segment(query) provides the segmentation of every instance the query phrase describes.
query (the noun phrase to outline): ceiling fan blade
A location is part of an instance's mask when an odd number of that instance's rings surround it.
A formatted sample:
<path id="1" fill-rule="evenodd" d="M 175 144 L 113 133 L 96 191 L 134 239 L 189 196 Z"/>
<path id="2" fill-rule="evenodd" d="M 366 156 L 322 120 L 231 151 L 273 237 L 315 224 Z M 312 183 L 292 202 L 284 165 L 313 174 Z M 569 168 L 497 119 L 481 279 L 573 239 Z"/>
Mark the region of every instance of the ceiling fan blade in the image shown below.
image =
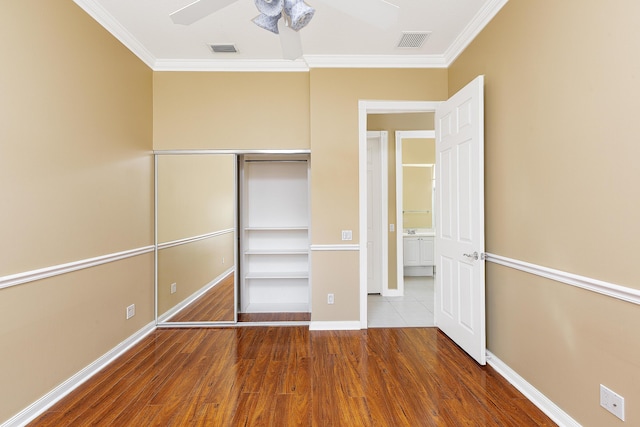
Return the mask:
<path id="1" fill-rule="evenodd" d="M 238 0 L 197 0 L 170 14 L 172 21 L 176 24 L 189 25 L 237 1 Z"/>
<path id="2" fill-rule="evenodd" d="M 283 59 L 294 60 L 301 57 L 303 53 L 300 33 L 294 30 L 286 24 L 285 19 L 280 19 L 278 22 L 279 35 L 283 53 Z"/>
<path id="3" fill-rule="evenodd" d="M 384 0 L 323 0 L 324 3 L 346 14 L 380 28 L 387 29 L 398 21 L 399 7 Z"/>

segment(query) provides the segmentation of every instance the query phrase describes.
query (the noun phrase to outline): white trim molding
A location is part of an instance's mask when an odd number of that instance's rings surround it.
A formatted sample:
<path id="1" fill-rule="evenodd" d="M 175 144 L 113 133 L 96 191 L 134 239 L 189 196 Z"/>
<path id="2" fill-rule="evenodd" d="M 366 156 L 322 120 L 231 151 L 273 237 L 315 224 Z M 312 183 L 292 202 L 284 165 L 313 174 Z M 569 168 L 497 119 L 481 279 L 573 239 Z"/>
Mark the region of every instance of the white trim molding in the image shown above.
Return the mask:
<path id="1" fill-rule="evenodd" d="M 553 402 L 502 361 L 495 355 L 487 350 L 487 363 L 497 372 L 502 376 L 536 406 L 557 424 L 564 427 L 581 427 L 581 425 Z"/>
<path id="2" fill-rule="evenodd" d="M 158 250 L 166 249 L 172 247 L 186 244 L 196 242 L 202 240 L 227 234 L 234 233 L 235 229 L 231 228 L 205 234 L 176 240 L 158 244 Z"/>
<path id="3" fill-rule="evenodd" d="M 283 60 L 243 60 L 239 59 L 233 60 L 207 59 L 193 60 L 158 59 L 154 62 L 153 71 L 179 71 L 202 72 L 309 72 L 309 67 L 306 62 L 300 59 L 295 61 Z"/>
<path id="4" fill-rule="evenodd" d="M 136 332 L 89 365 L 84 368 L 42 397 L 2 424 L 1 427 L 12 427 L 23 426 L 27 424 L 93 376 L 143 339 L 156 329 L 155 322 L 151 322 Z"/>
<path id="5" fill-rule="evenodd" d="M 444 54 L 444 62 L 448 68 L 457 58 L 498 13 L 509 0 L 491 0 L 477 13 L 469 24 L 463 30 L 447 49 Z"/>
<path id="6" fill-rule="evenodd" d="M 445 68 L 448 66 L 443 55 L 345 55 L 341 56 L 337 55 L 305 55 L 304 58 L 309 68 L 411 68 Z"/>
<path id="7" fill-rule="evenodd" d="M 309 330 L 312 331 L 340 330 L 361 330 L 361 325 L 360 321 L 311 321 L 309 324 Z"/>
<path id="8" fill-rule="evenodd" d="M 640 289 L 636 289 L 610 283 L 591 278 L 541 266 L 526 262 L 493 254 L 487 253 L 484 258 L 490 262 L 549 279 L 624 301 L 640 305 Z"/>
<path id="9" fill-rule="evenodd" d="M 55 276 L 108 263 L 144 254 L 154 252 L 155 246 L 153 245 L 101 256 L 53 266 L 6 276 L 0 277 L 0 289 L 6 288 Z"/>

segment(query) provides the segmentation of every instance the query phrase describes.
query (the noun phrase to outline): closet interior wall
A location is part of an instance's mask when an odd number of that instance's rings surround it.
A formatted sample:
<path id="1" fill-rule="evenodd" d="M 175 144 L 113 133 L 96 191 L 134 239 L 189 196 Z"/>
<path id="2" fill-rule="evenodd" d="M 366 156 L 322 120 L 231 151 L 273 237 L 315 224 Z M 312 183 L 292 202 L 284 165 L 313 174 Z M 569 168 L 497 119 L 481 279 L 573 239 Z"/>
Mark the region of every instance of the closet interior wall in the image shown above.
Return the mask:
<path id="1" fill-rule="evenodd" d="M 310 244 L 309 187 L 310 160 L 308 155 L 244 155 L 239 157 L 240 185 L 240 255 L 240 313 L 257 313 L 310 312 L 309 248 Z"/>

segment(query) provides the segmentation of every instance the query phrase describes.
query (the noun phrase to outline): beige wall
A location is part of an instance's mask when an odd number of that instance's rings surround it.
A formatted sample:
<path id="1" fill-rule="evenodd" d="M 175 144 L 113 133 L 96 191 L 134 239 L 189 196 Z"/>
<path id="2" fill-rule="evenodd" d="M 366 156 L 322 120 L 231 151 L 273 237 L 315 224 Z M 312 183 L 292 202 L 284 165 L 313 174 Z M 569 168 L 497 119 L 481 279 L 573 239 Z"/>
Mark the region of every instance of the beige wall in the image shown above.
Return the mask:
<path id="1" fill-rule="evenodd" d="M 637 18 L 640 14 L 640 3 L 633 0 L 602 2 L 570 0 L 562 1 L 510 1 L 449 70 L 449 93 L 453 93 L 480 73 L 486 75 L 486 177 L 486 244 L 488 252 L 640 290 L 637 268 L 633 259 L 640 233 L 638 183 L 640 179 L 637 114 L 640 109 L 640 63 Z M 499 266 L 487 264 L 487 296 L 488 348 L 584 426 L 619 425 L 619 421 L 599 406 L 598 386 L 604 384 L 626 397 L 627 425 L 640 425 L 640 342 L 636 328 L 640 323 L 640 307 Z"/>
<path id="2" fill-rule="evenodd" d="M 154 77 L 154 149 L 309 149 L 309 74 L 296 72 L 288 73 L 249 72 L 243 73 L 221 72 L 155 72 Z"/>
<path id="3" fill-rule="evenodd" d="M 358 243 L 358 101 L 369 99 L 404 100 L 441 100 L 447 97 L 447 70 L 335 69 L 317 69 L 307 73 L 184 73 L 154 72 L 154 149 L 312 149 L 311 166 L 312 244 L 341 244 L 341 230 L 353 229 L 353 243 Z M 335 291 L 336 303 L 332 308 L 325 307 L 328 282 L 317 268 L 312 270 L 313 320 L 359 320 L 358 281 L 345 283 L 344 287 Z M 348 268 L 333 271 L 339 276 L 352 277 L 359 270 L 359 262 L 346 263 Z"/>
<path id="4" fill-rule="evenodd" d="M 3 4 L 3 24 L 0 28 L 0 52 L 4 65 L 0 70 L 0 191 L 3 200 L 0 212 L 0 277 L 146 246 L 153 244 L 152 121 L 152 74 L 149 69 L 71 1 L 50 1 L 22 0 Z M 153 320 L 153 255 L 147 254 L 104 265 L 0 290 L 0 423 L 24 408 Z M 126 322 L 124 309 L 131 303 L 136 303 L 136 316 Z"/>
<path id="5" fill-rule="evenodd" d="M 367 123 L 368 130 L 383 131 L 388 131 L 388 222 L 391 224 L 397 224 L 396 213 L 396 175 L 395 132 L 405 130 L 434 130 L 434 113 L 399 113 L 395 114 L 368 114 Z M 397 289 L 397 237 L 396 232 L 389 231 L 388 236 L 388 285 L 390 289 Z"/>
<path id="6" fill-rule="evenodd" d="M 312 156 L 311 179 L 312 243 L 328 245 L 341 244 L 341 230 L 353 230 L 353 243 L 359 243 L 358 170 L 358 100 L 423 100 L 436 101 L 446 99 L 447 75 L 446 70 L 380 69 L 313 69 L 311 73 L 311 144 Z M 336 282 L 328 279 L 314 268 L 312 272 L 312 320 L 317 321 L 345 320 L 337 306 L 339 302 L 349 308 L 349 320 L 359 319 L 359 281 L 340 282 L 341 286 L 336 289 Z M 359 262 L 346 263 L 331 273 L 335 276 L 353 277 L 359 268 Z M 326 308 L 326 293 L 334 293 L 336 304 Z M 314 258 L 340 256 L 344 252 L 339 252 L 335 255 L 313 254 Z"/>

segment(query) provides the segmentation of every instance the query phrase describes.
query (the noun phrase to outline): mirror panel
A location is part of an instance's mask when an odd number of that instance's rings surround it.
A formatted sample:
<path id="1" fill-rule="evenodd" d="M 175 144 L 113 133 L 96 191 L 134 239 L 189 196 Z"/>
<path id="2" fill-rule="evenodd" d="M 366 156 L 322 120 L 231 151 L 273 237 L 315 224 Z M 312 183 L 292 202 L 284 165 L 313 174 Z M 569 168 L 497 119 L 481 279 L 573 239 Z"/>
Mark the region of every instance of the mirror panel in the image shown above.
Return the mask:
<path id="1" fill-rule="evenodd" d="M 403 137 L 401 144 L 401 156 L 400 161 L 402 165 L 402 222 L 404 230 L 429 230 L 433 228 L 433 193 L 435 154 L 435 140 L 431 138 L 409 137 Z"/>
<path id="2" fill-rule="evenodd" d="M 235 322 L 237 318 L 236 301 L 236 196 L 236 156 L 232 154 L 156 154 L 156 160 L 157 282 L 157 323 L 176 322 Z"/>

